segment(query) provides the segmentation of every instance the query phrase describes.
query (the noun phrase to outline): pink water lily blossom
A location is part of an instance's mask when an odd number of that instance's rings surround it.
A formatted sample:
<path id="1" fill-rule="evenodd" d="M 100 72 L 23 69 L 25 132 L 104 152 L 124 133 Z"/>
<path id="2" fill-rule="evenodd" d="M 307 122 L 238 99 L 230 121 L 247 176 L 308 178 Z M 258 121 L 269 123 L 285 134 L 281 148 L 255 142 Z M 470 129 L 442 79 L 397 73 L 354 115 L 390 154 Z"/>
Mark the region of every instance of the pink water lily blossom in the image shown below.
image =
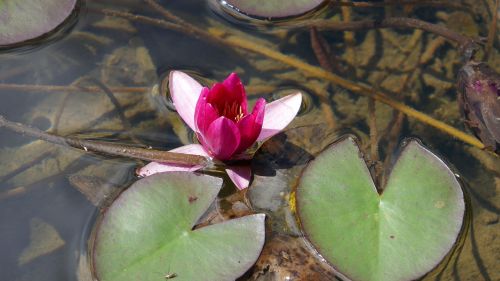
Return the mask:
<path id="1" fill-rule="evenodd" d="M 232 73 L 221 83 L 217 83 L 210 89 L 205 87 L 202 90 L 196 105 L 194 117 L 197 135 L 200 142 L 208 151 L 210 155 L 222 161 L 229 160 L 235 155 L 241 153 L 254 144 L 261 131 L 265 112 L 265 101 L 262 97 L 258 99 L 251 113 L 248 113 L 247 106 L 247 99 L 244 87 L 236 73 Z"/>
<path id="2" fill-rule="evenodd" d="M 169 78 L 169 84 L 171 96 L 175 107 L 180 116 L 191 129 L 195 132 L 200 144 L 191 144 L 177 148 L 172 151 L 199 155 L 214 158 L 221 161 L 226 161 L 238 158 L 257 142 L 262 142 L 283 130 L 293 119 L 300 108 L 302 97 L 300 91 L 267 104 L 264 99 L 259 98 L 250 112 L 248 108 L 247 98 L 243 84 L 236 73 L 232 73 L 221 83 L 214 84 L 211 88 L 203 87 L 194 79 L 185 73 L 178 71 L 171 71 Z M 240 190 L 248 187 L 251 176 L 250 165 L 240 165 L 235 166 L 227 165 L 226 170 L 229 177 Z M 148 176 L 159 172 L 178 171 L 193 171 L 201 168 L 201 166 L 183 166 L 153 162 L 141 168 L 138 172 L 140 176 Z"/>

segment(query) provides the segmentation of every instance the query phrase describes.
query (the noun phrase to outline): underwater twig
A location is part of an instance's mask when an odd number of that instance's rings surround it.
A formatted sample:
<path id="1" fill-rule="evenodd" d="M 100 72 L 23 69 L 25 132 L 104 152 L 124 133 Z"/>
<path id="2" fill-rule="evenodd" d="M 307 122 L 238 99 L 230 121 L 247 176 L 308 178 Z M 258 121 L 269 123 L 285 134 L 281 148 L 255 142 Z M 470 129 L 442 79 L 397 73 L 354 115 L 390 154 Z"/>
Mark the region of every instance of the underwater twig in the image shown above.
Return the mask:
<path id="1" fill-rule="evenodd" d="M 335 6 L 346 6 L 358 8 L 370 8 L 379 7 L 408 5 L 415 6 L 420 6 L 443 7 L 447 7 L 466 10 L 467 8 L 463 3 L 457 3 L 453 1 L 424 1 L 420 0 L 406 1 L 402 2 L 401 0 L 386 0 L 382 2 L 364 2 L 340 1 L 336 0 L 334 1 L 330 0 L 330 5 Z"/>
<path id="2" fill-rule="evenodd" d="M 471 223 L 470 226 L 470 237 L 472 252 L 473 257 L 476 264 L 480 272 L 483 279 L 483 280 L 490 281 L 492 280 L 485 265 L 484 264 L 483 259 L 478 249 L 479 248 L 478 246 L 477 239 L 475 235 L 475 227 L 473 223 Z"/>
<path id="3" fill-rule="evenodd" d="M 486 59 L 487 61 L 487 59 L 491 53 L 492 48 L 494 44 L 496 35 L 497 35 L 497 28 L 498 14 L 499 4 L 500 0 L 495 0 L 495 3 L 494 8 L 492 13 L 492 17 L 493 17 L 489 26 L 489 29 L 485 51 Z"/>
<path id="4" fill-rule="evenodd" d="M 165 9 L 154 0 L 144 0 L 147 4 L 154 8 L 167 19 L 171 20 L 179 24 L 190 25 L 185 23 L 185 21 L 179 17 L 176 16 L 172 13 L 169 10 Z"/>
<path id="5" fill-rule="evenodd" d="M 480 149 L 486 148 L 481 142 L 474 137 L 463 132 L 445 123 L 431 117 L 389 97 L 383 93 L 378 91 L 374 91 L 371 87 L 357 84 L 318 67 L 314 66 L 294 57 L 285 54 L 252 41 L 216 28 L 211 28 L 206 31 L 190 25 L 193 29 L 203 37 L 212 37 L 212 41 L 216 41 L 217 43 L 224 44 L 243 49 L 254 53 L 259 54 L 296 68 L 309 75 L 329 81 L 353 92 L 359 94 L 373 98 L 378 101 L 386 104 L 420 121 L 436 128 L 452 136 Z M 160 24 L 157 24 L 158 20 L 151 19 L 154 24 L 168 28 Z M 115 16 L 120 16 L 120 13 L 116 13 Z"/>
<path id="6" fill-rule="evenodd" d="M 373 99 L 369 99 L 368 102 L 368 122 L 369 126 L 370 146 L 370 152 L 371 160 L 375 162 L 379 160 L 378 149 L 378 144 L 377 129 L 375 109 L 375 100 Z"/>
<path id="7" fill-rule="evenodd" d="M 398 17 L 393 17 L 377 20 L 366 20 L 347 22 L 342 22 L 327 20 L 313 20 L 295 25 L 298 27 L 315 27 L 321 30 L 348 31 L 353 31 L 383 28 L 404 28 L 419 29 L 430 32 L 443 37 L 450 41 L 459 45 L 462 50 L 468 50 L 468 48 L 474 47 L 482 41 L 478 39 L 474 39 L 449 29 L 442 25 L 434 24 L 414 18 Z"/>
<path id="8" fill-rule="evenodd" d="M 54 117 L 54 123 L 52 131 L 55 134 L 57 134 L 59 129 L 60 122 L 70 96 L 70 92 L 66 90 L 63 94 L 63 97 L 60 105 Z M 78 86 L 79 82 L 80 84 L 82 79 L 81 77 L 76 80 L 77 81 L 72 82 L 70 86 Z"/>
<path id="9" fill-rule="evenodd" d="M 0 177 L 0 182 L 6 182 L 12 178 L 25 171 L 30 168 L 31 168 L 43 160 L 54 154 L 54 150 L 48 150 L 50 151 L 46 151 L 27 162 L 16 168 L 5 175 Z"/>
<path id="10" fill-rule="evenodd" d="M 311 27 L 310 30 L 310 36 L 311 46 L 315 56 L 318 61 L 319 65 L 324 69 L 331 72 L 333 71 L 333 66 L 330 60 L 329 53 L 327 49 L 328 46 L 325 44 L 324 39 L 320 37 L 315 27 Z"/>
<path id="11" fill-rule="evenodd" d="M 102 93 L 102 89 L 98 87 L 71 86 L 55 85 L 42 85 L 20 84 L 16 84 L 0 83 L 0 89 L 4 90 L 19 91 L 57 92 L 79 92 Z M 143 93 L 149 90 L 149 87 L 109 87 L 110 90 L 115 93 Z"/>
<path id="12" fill-rule="evenodd" d="M 63 97 L 61 103 L 55 115 L 53 129 L 53 133 L 56 134 L 58 133 L 60 122 L 63 114 L 66 107 L 66 105 L 69 99 L 70 93 L 68 92 L 64 92 Z"/>
<path id="13" fill-rule="evenodd" d="M 103 153 L 110 155 L 126 157 L 134 159 L 138 159 L 157 162 L 184 165 L 199 165 L 206 166 L 209 164 L 209 160 L 205 157 L 197 155 L 178 153 L 141 148 L 123 145 L 118 145 L 108 142 L 85 140 L 81 139 L 50 134 L 41 130 L 27 126 L 23 124 L 10 121 L 0 115 L 0 126 L 8 129 L 12 131 L 56 144 L 65 146 L 69 146 L 87 151 Z"/>
<path id="14" fill-rule="evenodd" d="M 17 186 L 19 187 L 12 188 L 0 193 L 0 201 L 5 199 L 21 195 L 22 194 L 26 193 L 26 187 L 22 186 Z"/>
<path id="15" fill-rule="evenodd" d="M 354 48 L 355 44 L 355 36 L 354 32 L 346 31 L 347 32 L 343 32 L 343 36 L 345 44 L 346 50 L 345 48 L 346 56 L 349 58 L 353 58 L 354 60 L 354 66 L 358 60 L 356 56 L 356 49 Z M 352 20 L 352 8 L 347 6 L 341 6 L 342 23 L 343 22 L 351 22 Z"/>
<path id="16" fill-rule="evenodd" d="M 393 110 L 393 116 L 391 120 L 385 129 L 384 134 L 387 138 L 388 143 L 385 147 L 386 152 L 387 152 L 384 160 L 383 167 L 391 167 L 393 164 L 392 159 L 393 155 L 392 150 L 393 152 L 396 148 L 400 139 L 400 134 L 403 127 L 404 119 L 405 121 L 405 116 L 402 112 Z M 380 182 L 381 186 L 386 186 L 387 174 L 383 173 L 381 176 Z"/>
<path id="17" fill-rule="evenodd" d="M 141 142 L 135 135 L 132 131 L 132 126 L 130 122 L 125 115 L 123 108 L 111 89 L 102 82 L 101 81 L 94 78 L 88 78 L 87 80 L 93 83 L 103 90 L 102 91 L 106 94 L 106 95 L 110 101 L 113 105 L 125 130 L 129 136 L 132 141 L 138 144 L 142 144 Z"/>
<path id="18" fill-rule="evenodd" d="M 377 129 L 375 100 L 372 98 L 368 98 L 368 114 L 369 136 L 370 144 L 369 142 L 370 150 L 370 157 L 369 161 L 372 165 L 368 165 L 375 183 L 379 191 L 383 190 L 385 185 L 381 185 L 384 179 L 382 175 L 383 171 L 381 164 L 379 160 L 379 155 L 378 134 Z"/>
<path id="19" fill-rule="evenodd" d="M 190 34 L 196 38 L 203 37 L 208 40 L 214 39 L 210 36 L 207 36 L 206 32 L 201 32 L 200 33 L 201 29 L 194 28 L 191 24 L 188 24 L 182 21 L 178 23 L 174 23 L 163 20 L 140 15 L 136 15 L 131 13 L 118 11 L 114 10 L 105 9 L 99 10 L 89 9 L 90 11 L 103 14 L 108 16 L 112 16 L 124 18 L 129 20 L 151 25 L 157 26 L 168 29 L 180 32 L 184 34 Z M 167 19 L 171 19 L 170 17 Z"/>

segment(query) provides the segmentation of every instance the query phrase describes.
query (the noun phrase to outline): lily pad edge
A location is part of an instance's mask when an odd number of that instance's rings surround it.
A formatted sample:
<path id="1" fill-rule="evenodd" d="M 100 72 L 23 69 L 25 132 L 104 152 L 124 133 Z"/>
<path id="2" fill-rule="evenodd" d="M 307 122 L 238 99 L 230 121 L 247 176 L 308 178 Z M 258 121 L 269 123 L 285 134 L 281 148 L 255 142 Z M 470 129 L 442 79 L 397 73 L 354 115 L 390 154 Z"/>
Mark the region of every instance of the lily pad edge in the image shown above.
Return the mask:
<path id="1" fill-rule="evenodd" d="M 80 12 L 84 9 L 85 5 L 85 1 L 81 0 L 75 0 L 75 2 L 72 11 L 56 26 L 46 32 L 30 38 L 23 40 L 11 43 L 5 44 L 0 44 L 0 51 L 7 51 L 7 52 L 20 49 L 24 50 L 25 49 L 29 50 L 38 46 L 48 44 L 55 41 L 59 40 L 67 35 L 68 31 L 72 29 L 77 23 Z"/>

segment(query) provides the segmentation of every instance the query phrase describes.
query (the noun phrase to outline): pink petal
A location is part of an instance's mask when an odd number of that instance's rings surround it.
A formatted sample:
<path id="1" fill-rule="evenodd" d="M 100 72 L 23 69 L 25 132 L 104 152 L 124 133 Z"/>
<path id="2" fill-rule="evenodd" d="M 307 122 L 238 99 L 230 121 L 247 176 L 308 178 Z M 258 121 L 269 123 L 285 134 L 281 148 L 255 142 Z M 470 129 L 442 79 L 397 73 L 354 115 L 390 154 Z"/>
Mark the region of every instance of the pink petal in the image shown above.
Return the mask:
<path id="1" fill-rule="evenodd" d="M 209 93 L 207 97 L 207 101 L 213 105 L 217 109 L 219 114 L 222 115 L 224 111 L 227 117 L 235 121 L 236 116 L 239 112 L 239 108 L 241 108 L 241 112 L 245 115 L 247 114 L 247 101 L 245 92 L 242 84 L 238 77 L 234 72 L 222 83 L 218 83 L 214 84 Z M 232 107 L 232 110 L 227 110 Z"/>
<path id="2" fill-rule="evenodd" d="M 265 114 L 262 129 L 260 134 L 257 139 L 257 141 L 262 141 L 271 137 L 283 130 L 294 118 L 298 112 L 300 108 L 302 100 L 302 96 L 300 92 L 289 95 L 277 100 L 270 103 L 266 105 L 265 110 Z"/>
<path id="3" fill-rule="evenodd" d="M 203 88 L 202 92 L 196 106 L 195 113 L 195 117 L 196 131 L 202 133 L 200 134 L 205 134 L 209 126 L 213 121 L 219 117 L 217 111 L 211 104 L 207 102 L 207 97 L 209 90 L 208 88 Z"/>
<path id="4" fill-rule="evenodd" d="M 197 102 L 202 90 L 202 86 L 198 82 L 188 75 L 180 71 L 170 71 L 169 81 L 170 93 L 175 107 L 178 113 L 184 121 L 192 130 L 196 131 L 195 123 L 194 119 L 195 113 L 195 109 Z"/>
<path id="5" fill-rule="evenodd" d="M 240 120 L 237 124 L 240 132 L 241 138 L 240 144 L 236 152 L 239 153 L 243 151 L 252 146 L 253 143 L 255 142 L 261 131 L 264 117 L 266 101 L 262 98 L 261 98 L 257 100 L 252 113 L 246 116 Z"/>
<path id="6" fill-rule="evenodd" d="M 151 162 L 138 170 L 137 174 L 142 177 L 149 176 L 158 173 L 162 172 L 185 171 L 195 171 L 203 167 L 202 165 L 190 166 L 178 165 L 163 163 Z M 204 156 L 209 157 L 208 153 L 204 149 L 201 145 L 197 144 L 192 144 L 180 147 L 169 151 L 176 152 Z"/>
<path id="7" fill-rule="evenodd" d="M 239 104 L 241 104 L 243 111 L 246 115 L 247 111 L 247 102 L 245 90 L 243 85 L 239 77 L 236 73 L 233 72 L 224 80 L 222 84 L 224 85 L 227 91 L 236 94 L 237 98 Z"/>
<path id="8" fill-rule="evenodd" d="M 250 166 L 246 165 L 244 166 L 230 166 L 225 170 L 231 180 L 239 190 L 242 190 L 248 187 L 249 185 L 250 180 L 251 176 L 251 170 Z"/>
<path id="9" fill-rule="evenodd" d="M 211 154 L 216 158 L 223 161 L 230 159 L 235 152 L 239 145 L 240 141 L 240 135 L 239 130 L 235 123 L 231 120 L 227 118 L 222 116 L 215 120 L 209 127 L 206 134 L 203 137 L 204 143 Z"/>

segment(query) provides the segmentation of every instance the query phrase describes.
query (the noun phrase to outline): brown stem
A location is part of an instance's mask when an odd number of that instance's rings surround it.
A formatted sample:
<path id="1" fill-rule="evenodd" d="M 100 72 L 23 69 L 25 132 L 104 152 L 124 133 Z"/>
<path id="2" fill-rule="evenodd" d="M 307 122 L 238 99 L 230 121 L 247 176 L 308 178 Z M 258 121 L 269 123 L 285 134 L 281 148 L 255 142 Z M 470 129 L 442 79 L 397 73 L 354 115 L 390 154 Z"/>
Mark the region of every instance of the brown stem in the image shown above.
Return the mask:
<path id="1" fill-rule="evenodd" d="M 397 17 L 388 18 L 379 20 L 365 20 L 349 22 L 336 22 L 329 20 L 314 20 L 299 24 L 299 27 L 316 27 L 321 30 L 350 31 L 364 30 L 378 28 L 408 28 L 419 29 L 433 33 L 443 37 L 450 41 L 459 44 L 460 47 L 466 50 L 476 45 L 474 43 L 480 43 L 479 40 L 476 40 L 451 30 L 443 26 L 412 18 Z"/>
<path id="2" fill-rule="evenodd" d="M 97 87 L 72 86 L 60 85 L 40 85 L 18 84 L 8 84 L 0 83 L 0 89 L 8 91 L 28 91 L 51 92 L 76 92 L 80 91 L 94 93 L 99 93 L 103 92 L 101 88 Z M 146 87 L 109 87 L 110 90 L 115 93 L 143 93 L 145 92 L 150 88 Z"/>
<path id="3" fill-rule="evenodd" d="M 331 62 L 330 59 L 329 54 L 326 48 L 327 46 L 323 40 L 320 40 L 323 38 L 320 38 L 316 28 L 312 27 L 310 29 L 310 36 L 311 46 L 314 53 L 318 61 L 320 66 L 324 69 L 331 72 L 333 71 L 333 67 Z"/>
<path id="4" fill-rule="evenodd" d="M 499 6 L 499 0 L 496 0 L 492 14 L 493 17 L 489 27 L 488 37 L 486 47 L 485 54 L 486 52 L 486 58 L 488 58 L 491 52 L 497 33 L 498 10 Z"/>
<path id="5" fill-rule="evenodd" d="M 378 149 L 378 144 L 377 129 L 375 109 L 375 101 L 372 97 L 368 101 L 368 122 L 369 126 L 370 144 L 370 150 L 371 160 L 375 162 L 379 160 Z"/>
<path id="6" fill-rule="evenodd" d="M 165 9 L 154 0 L 144 0 L 146 3 L 155 9 L 167 19 L 180 24 L 185 24 L 185 21 L 182 19 L 176 16 L 172 13 L 166 9 Z"/>
<path id="7" fill-rule="evenodd" d="M 461 3 L 457 3 L 450 1 L 424 1 L 420 0 L 408 1 L 395 0 L 389 1 L 388 0 L 381 2 L 341 2 L 336 0 L 334 1 L 330 1 L 330 5 L 335 6 L 346 6 L 358 8 L 370 8 L 379 7 L 408 5 L 415 6 L 420 6 L 443 7 L 448 7 L 452 8 L 465 10 L 467 7 Z"/>
<path id="8" fill-rule="evenodd" d="M 122 123 L 124 128 L 128 133 L 128 134 L 132 141 L 138 144 L 141 144 L 140 140 L 136 137 L 132 130 L 132 125 L 125 115 L 124 111 L 119 101 L 115 96 L 112 90 L 101 81 L 93 78 L 88 78 L 87 80 L 101 88 L 115 108 L 118 115 Z"/>
<path id="9" fill-rule="evenodd" d="M 165 21 L 161 19 L 155 19 L 150 17 L 139 15 L 132 14 L 127 12 L 123 12 L 114 10 L 104 9 L 93 9 L 89 8 L 90 12 L 103 14 L 107 16 L 111 16 L 124 18 L 129 20 L 143 23 L 152 25 L 161 26 L 174 30 L 180 31 L 184 31 L 184 27 L 178 24 Z"/>
<path id="10" fill-rule="evenodd" d="M 207 158 L 202 156 L 171 152 L 140 148 L 122 145 L 118 145 L 108 142 L 94 141 L 84 140 L 76 138 L 66 137 L 51 134 L 38 129 L 30 127 L 20 123 L 16 123 L 8 120 L 4 117 L 0 115 L 0 127 L 4 127 L 12 131 L 56 144 L 65 146 L 69 146 L 87 151 L 97 152 L 112 155 L 157 162 L 192 166 L 197 165 L 207 166 L 210 162 Z"/>
<path id="11" fill-rule="evenodd" d="M 139 15 L 132 14 L 127 12 L 123 12 L 114 10 L 104 9 L 101 10 L 97 9 L 88 9 L 92 12 L 99 13 L 109 16 L 119 17 L 138 22 L 151 25 L 157 26 L 168 29 L 180 32 L 184 34 L 190 34 L 196 38 L 200 37 L 204 37 L 209 40 L 214 39 L 209 36 L 206 36 L 206 33 L 192 27 L 192 25 L 187 24 L 179 18 L 174 16 L 167 12 L 169 14 L 168 18 L 165 13 L 165 9 L 161 9 L 158 11 L 170 20 L 175 19 L 175 23 L 160 19 L 155 19 L 150 17 Z M 154 3 L 147 3 L 151 5 Z"/>

